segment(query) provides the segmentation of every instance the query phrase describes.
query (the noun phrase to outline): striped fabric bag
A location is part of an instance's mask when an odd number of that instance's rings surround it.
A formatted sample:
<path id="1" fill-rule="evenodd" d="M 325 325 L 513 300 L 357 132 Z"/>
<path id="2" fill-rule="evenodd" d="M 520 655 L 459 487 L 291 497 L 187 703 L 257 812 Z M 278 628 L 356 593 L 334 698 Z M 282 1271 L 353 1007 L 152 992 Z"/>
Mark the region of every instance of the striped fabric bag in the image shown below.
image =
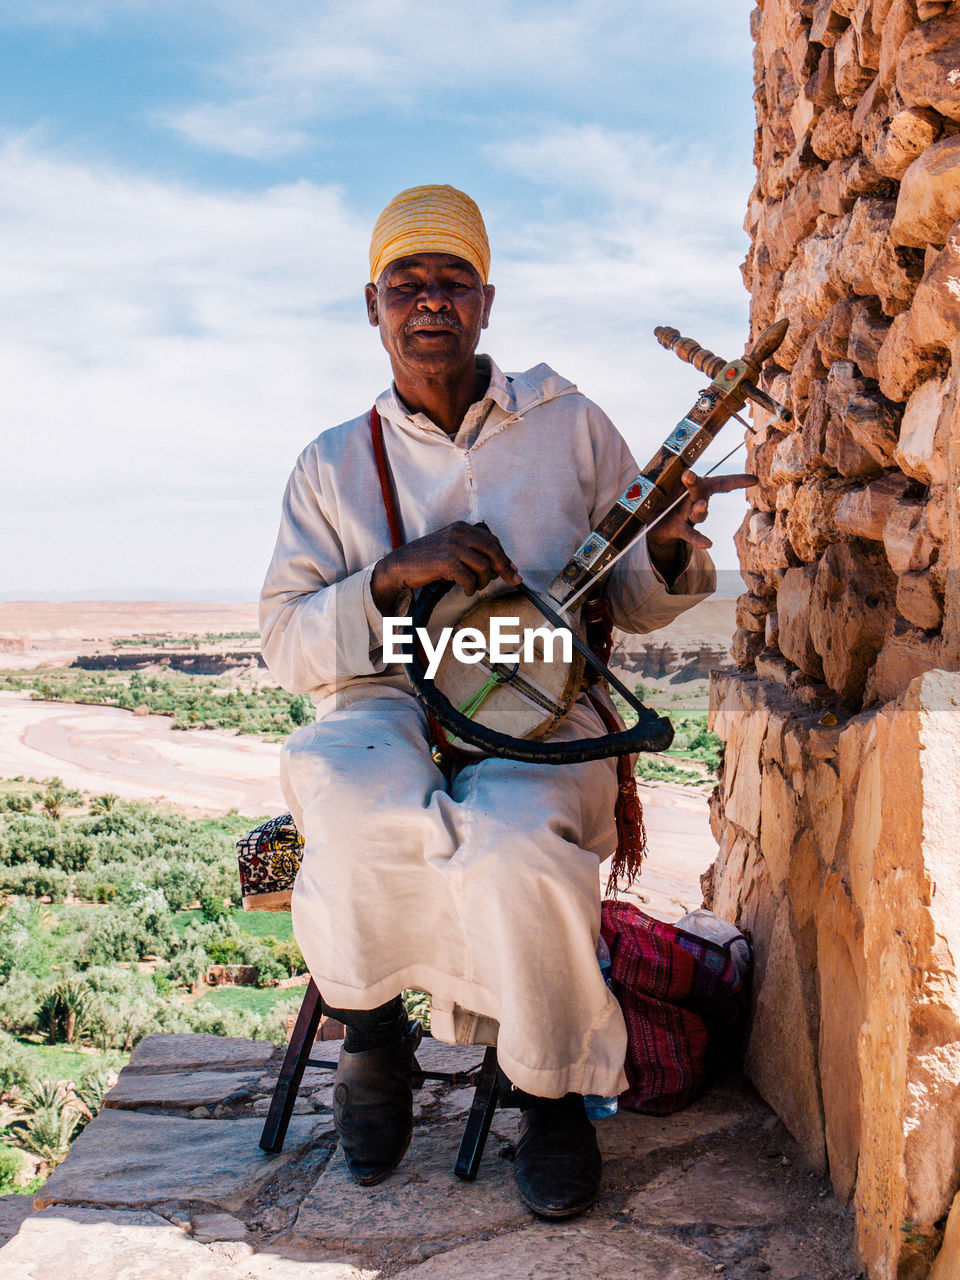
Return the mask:
<path id="1" fill-rule="evenodd" d="M 601 932 L 611 952 L 611 983 L 624 1015 L 628 1033 L 626 1068 L 629 1084 L 619 1100 L 622 1107 L 651 1114 L 667 1114 L 688 1105 L 705 1087 L 714 1069 L 739 1045 L 747 1022 L 749 999 L 749 966 L 742 963 L 749 944 L 736 930 L 736 941 L 723 944 L 647 916 L 630 904 L 607 899 L 603 902 Z"/>

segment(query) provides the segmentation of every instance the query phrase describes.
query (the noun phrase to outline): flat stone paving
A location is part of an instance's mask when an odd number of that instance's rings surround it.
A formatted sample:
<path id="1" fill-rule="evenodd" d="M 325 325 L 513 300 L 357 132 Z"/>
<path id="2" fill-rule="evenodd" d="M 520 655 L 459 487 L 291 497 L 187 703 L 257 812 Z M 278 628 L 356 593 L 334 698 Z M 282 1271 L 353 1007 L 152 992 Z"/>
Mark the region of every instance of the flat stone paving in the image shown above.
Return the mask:
<path id="1" fill-rule="evenodd" d="M 589 1213 L 569 1223 L 539 1222 L 518 1200 L 508 1148 L 516 1133 L 517 1112 L 498 1111 L 476 1184 L 460 1183 L 452 1170 L 472 1089 L 431 1082 L 418 1094 L 416 1134 L 402 1166 L 380 1186 L 362 1189 L 349 1180 L 332 1130 L 329 1073 L 308 1072 L 282 1154 L 268 1157 L 258 1146 L 260 1127 L 283 1051 L 269 1045 L 204 1036 L 155 1036 L 141 1043 L 107 1102 L 41 1191 L 28 1218 L 23 1197 L 0 1199 L 0 1236 L 17 1231 L 0 1252 L 3 1280 L 392 1280 L 711 1280 L 859 1280 L 851 1213 L 835 1201 L 824 1178 L 804 1167 L 799 1150 L 775 1116 L 737 1076 L 714 1085 L 696 1104 L 669 1118 L 621 1113 L 597 1126 L 606 1169 L 602 1197 Z M 480 1061 L 483 1051 L 425 1040 L 418 1054 L 423 1069 L 463 1070 Z M 318 1045 L 319 1056 L 336 1060 L 339 1042 Z"/>

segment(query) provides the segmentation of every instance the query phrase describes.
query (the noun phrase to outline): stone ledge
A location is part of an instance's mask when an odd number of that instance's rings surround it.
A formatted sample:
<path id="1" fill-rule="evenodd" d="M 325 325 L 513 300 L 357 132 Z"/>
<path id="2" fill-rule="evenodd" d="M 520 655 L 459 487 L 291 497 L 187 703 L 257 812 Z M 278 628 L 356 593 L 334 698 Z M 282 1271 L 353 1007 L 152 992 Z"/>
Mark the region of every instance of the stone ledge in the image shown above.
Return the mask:
<path id="1" fill-rule="evenodd" d="M 255 1253 L 248 1245 L 219 1242 L 208 1246 L 191 1237 L 181 1228 L 157 1214 L 147 1211 L 106 1211 L 82 1207 L 46 1209 L 25 1222 L 16 1239 L 4 1248 L 2 1262 L 3 1280 L 48 1280 L 55 1275 L 70 1280 L 277 1280 L 376 1280 L 376 1272 L 359 1269 L 352 1261 L 316 1261 L 292 1259 L 268 1253 Z"/>
<path id="2" fill-rule="evenodd" d="M 328 1135 L 331 1129 L 315 1117 L 292 1117 L 283 1153 L 268 1156 L 258 1145 L 263 1123 L 258 1119 L 205 1120 L 149 1115 L 117 1110 L 103 1111 L 88 1125 L 72 1147 L 68 1159 L 56 1169 L 34 1200 L 38 1210 L 54 1204 L 97 1204 L 136 1208 L 173 1200 L 208 1204 L 230 1211 L 241 1210 L 259 1188 L 283 1166 Z"/>
<path id="3" fill-rule="evenodd" d="M 114 1107 L 100 1112 L 36 1200 L 47 1208 L 31 1216 L 0 1255 L 0 1274 L 13 1280 L 226 1280 L 373 1280 L 408 1276 L 438 1280 L 578 1280 L 601 1273 L 605 1280 L 698 1280 L 721 1273 L 792 1280 L 801 1273 L 853 1275 L 850 1216 L 824 1195 L 823 1184 L 802 1167 L 797 1149 L 768 1108 L 738 1078 L 725 1078 L 686 1110 L 664 1118 L 624 1112 L 598 1125 L 606 1179 L 598 1205 L 575 1224 L 537 1224 L 515 1193 L 512 1165 L 498 1156 L 499 1145 L 517 1135 L 517 1111 L 497 1113 L 476 1184 L 458 1182 L 453 1166 L 473 1088 L 431 1081 L 418 1093 L 415 1138 L 403 1165 L 380 1187 L 358 1188 L 348 1178 L 327 1116 L 294 1116 L 284 1154 L 271 1157 L 259 1151 L 260 1118 L 231 1116 L 217 1103 L 214 1120 L 148 1112 L 160 1095 L 167 1106 L 190 1072 L 149 1069 L 150 1064 L 194 1060 L 201 1045 L 192 1037 L 173 1037 L 173 1045 L 153 1044 L 141 1059 L 149 1068 L 126 1077 L 147 1097 L 140 1111 Z M 252 1067 L 232 1071 L 230 1064 L 263 1058 L 265 1045 L 234 1045 L 199 1071 L 227 1087 L 238 1076 L 257 1075 L 254 1090 L 273 1086 Z M 480 1060 L 479 1049 L 426 1041 L 419 1056 L 423 1067 L 460 1070 Z"/>
<path id="4" fill-rule="evenodd" d="M 204 1033 L 184 1033 L 180 1034 L 156 1034 L 145 1037 L 134 1050 L 126 1069 L 130 1074 L 199 1071 L 263 1071 L 279 1054 L 279 1048 L 271 1042 L 225 1037 Z"/>

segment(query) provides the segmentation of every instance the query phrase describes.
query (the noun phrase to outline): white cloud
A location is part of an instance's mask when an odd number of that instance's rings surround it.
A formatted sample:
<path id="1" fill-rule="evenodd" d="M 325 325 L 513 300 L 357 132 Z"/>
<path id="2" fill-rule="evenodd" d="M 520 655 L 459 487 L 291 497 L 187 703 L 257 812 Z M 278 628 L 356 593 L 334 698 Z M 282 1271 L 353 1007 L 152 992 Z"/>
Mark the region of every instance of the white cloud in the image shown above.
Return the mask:
<path id="1" fill-rule="evenodd" d="M 363 315 L 361 296 L 372 211 L 354 207 L 341 190 L 301 181 L 254 193 L 209 190 L 74 161 L 46 150 L 35 136 L 0 145 L 0 232 L 10 249 L 0 260 L 0 355 L 8 431 L 0 493 L 0 590 L 33 584 L 50 589 L 155 584 L 197 588 L 258 583 L 273 543 L 281 487 L 298 450 L 321 429 L 363 411 L 390 378 L 385 358 Z M 523 368 L 545 358 L 605 406 L 644 462 L 692 400 L 703 378 L 658 348 L 649 333 L 655 323 L 676 323 L 719 351 L 740 350 L 745 309 L 737 269 L 744 176 L 723 174 L 698 157 L 624 133 L 568 129 L 517 141 L 498 157 L 506 174 L 519 170 L 543 180 L 544 204 L 521 217 L 494 196 L 484 202 L 494 244 L 498 299 L 488 348 L 505 368 Z M 605 197 L 576 216 L 568 211 L 582 186 Z M 718 540 L 727 541 L 738 516 L 721 519 Z M 568 212 L 550 213 L 558 189 Z"/>
<path id="2" fill-rule="evenodd" d="M 506 169 L 543 184 L 543 216 L 519 224 L 493 226 L 494 274 L 499 288 L 492 333 L 497 352 L 504 351 L 521 367 L 545 357 L 611 413 L 642 466 L 694 399 L 705 378 L 660 348 L 651 331 L 660 323 L 676 327 L 728 358 L 741 353 L 746 336 L 747 299 L 738 271 L 747 243 L 740 226 L 752 176 L 748 160 L 735 167 L 697 147 L 656 143 L 645 135 L 566 125 L 490 152 Z M 743 496 L 734 494 L 715 500 L 708 531 L 716 543 L 715 558 L 724 568 L 736 566 L 731 537 L 743 514 Z M 740 429 L 732 423 L 704 457 L 703 469 L 714 465 L 736 442 Z M 552 213 L 558 192 L 564 192 L 584 211 L 559 217 Z M 743 469 L 742 453 L 723 465 L 724 472 Z"/>
<path id="3" fill-rule="evenodd" d="M 676 0 L 669 6 L 625 0 L 576 0 L 518 5 L 510 0 L 487 0 L 481 12 L 466 0 L 428 7 L 410 0 L 354 0 L 350 6 L 312 0 L 207 0 L 206 8 L 227 18 L 234 36 L 231 48 L 210 66 L 206 98 L 187 106 L 179 104 L 157 116 L 159 121 L 203 149 L 262 159 L 274 148 L 285 152 L 311 136 L 306 126 L 378 109 L 399 109 L 424 116 L 444 116 L 458 110 L 496 114 L 503 88 L 569 101 L 571 93 L 582 113 L 591 110 L 591 100 L 617 91 L 638 101 L 648 68 L 660 66 L 679 46 L 685 49 L 684 65 L 693 69 L 684 92 L 695 92 L 703 66 L 743 59 L 747 41 L 747 13 L 706 0 Z M 669 117 L 670 102 L 658 104 Z"/>
<path id="4" fill-rule="evenodd" d="M 6 586 L 45 581 L 52 586 L 101 584 L 105 565 L 127 564 L 125 583 L 170 582 L 181 572 L 201 587 L 224 579 L 255 584 L 269 555 L 282 483 L 299 448 L 323 427 L 358 411 L 354 386 L 378 389 L 387 380 L 363 314 L 361 289 L 365 274 L 366 232 L 338 190 L 301 183 L 252 195 L 206 191 L 60 160 L 19 139 L 0 147 L 0 181 L 6 193 L 0 227 L 10 250 L 0 261 L 0 363 L 4 371 L 5 465 L 1 482 L 3 508 L 18 515 L 0 555 Z M 205 549 L 210 539 L 196 536 L 217 504 L 232 510 L 224 562 Z"/>

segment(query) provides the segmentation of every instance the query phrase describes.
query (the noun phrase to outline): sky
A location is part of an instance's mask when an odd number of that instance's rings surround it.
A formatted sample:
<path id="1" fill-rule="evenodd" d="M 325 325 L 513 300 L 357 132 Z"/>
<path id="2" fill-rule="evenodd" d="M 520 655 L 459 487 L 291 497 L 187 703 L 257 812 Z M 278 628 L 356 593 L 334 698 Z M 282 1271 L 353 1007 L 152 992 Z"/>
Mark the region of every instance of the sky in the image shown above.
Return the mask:
<path id="1" fill-rule="evenodd" d="M 447 181 L 474 196 L 487 219 L 497 300 L 482 346 L 508 371 L 548 362 L 611 414 L 642 466 L 695 399 L 704 378 L 658 347 L 651 329 L 669 323 L 729 358 L 743 349 L 748 305 L 739 270 L 748 244 L 741 225 L 753 179 L 752 51 L 746 2 L 708 0 L 513 0 L 425 5 L 399 0 L 0 0 L 0 395 L 4 464 L 0 471 L 0 598 L 255 598 L 272 550 L 284 484 L 299 451 L 321 431 L 364 411 L 390 382 L 389 364 L 362 308 L 370 229 L 379 211 L 400 188 Z M 735 569 L 732 535 L 744 512 L 741 493 L 717 501 L 707 527 L 720 569 Z M 740 429 L 733 423 L 708 455 L 708 463 L 734 446 Z M 743 470 L 742 450 L 723 469 Z"/>

